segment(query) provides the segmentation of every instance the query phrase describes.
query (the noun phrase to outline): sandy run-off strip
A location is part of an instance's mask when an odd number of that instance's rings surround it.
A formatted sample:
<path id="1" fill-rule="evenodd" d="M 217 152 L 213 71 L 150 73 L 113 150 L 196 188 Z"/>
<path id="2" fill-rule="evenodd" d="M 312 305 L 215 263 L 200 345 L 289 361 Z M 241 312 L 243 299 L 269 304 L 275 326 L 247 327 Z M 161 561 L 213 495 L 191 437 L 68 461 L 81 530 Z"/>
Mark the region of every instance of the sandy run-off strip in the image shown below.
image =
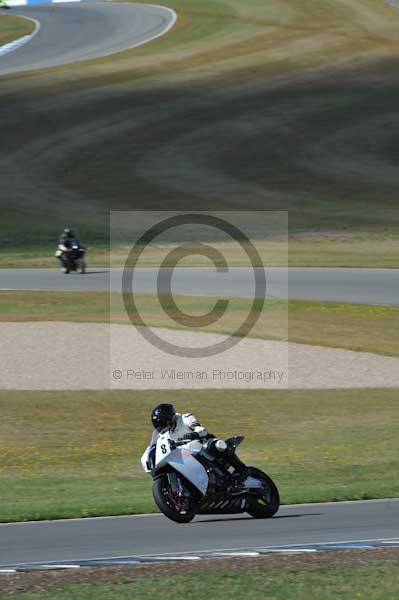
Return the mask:
<path id="1" fill-rule="evenodd" d="M 399 358 L 300 344 L 245 338 L 228 351 L 213 357 L 201 358 L 181 358 L 166 354 L 146 341 L 133 326 L 121 325 L 44 322 L 0 323 L 0 389 L 65 390 L 90 389 L 198 389 L 214 388 L 269 389 L 323 389 L 369 387 L 399 387 Z M 155 332 L 165 340 L 181 346 L 194 347 L 213 344 L 226 338 L 222 335 L 153 328 Z"/>

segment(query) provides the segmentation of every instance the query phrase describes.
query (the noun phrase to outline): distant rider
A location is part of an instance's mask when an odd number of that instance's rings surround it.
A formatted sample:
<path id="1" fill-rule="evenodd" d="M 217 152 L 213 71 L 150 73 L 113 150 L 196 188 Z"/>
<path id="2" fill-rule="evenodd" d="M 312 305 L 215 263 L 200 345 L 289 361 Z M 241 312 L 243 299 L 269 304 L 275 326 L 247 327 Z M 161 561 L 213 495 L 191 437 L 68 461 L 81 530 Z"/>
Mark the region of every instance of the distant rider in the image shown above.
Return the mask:
<path id="1" fill-rule="evenodd" d="M 245 465 L 227 445 L 224 441 L 217 438 L 206 430 L 192 413 L 187 413 L 181 414 L 175 411 L 173 404 L 162 403 L 156 406 L 152 411 L 151 416 L 151 420 L 155 430 L 158 434 L 168 428 L 170 439 L 174 441 L 186 440 L 198 440 L 207 445 L 208 449 L 215 454 L 221 453 L 226 463 L 234 468 L 234 475 L 241 476 L 246 475 L 247 469 Z"/>
<path id="2" fill-rule="evenodd" d="M 69 228 L 65 228 L 60 236 L 58 244 L 65 247 L 66 251 L 71 250 L 73 245 L 77 245 L 80 248 L 84 249 L 84 247 L 76 236 L 73 230 Z"/>
<path id="3" fill-rule="evenodd" d="M 58 248 L 64 253 L 68 253 L 72 251 L 72 246 L 77 246 L 84 251 L 85 248 L 78 238 L 76 236 L 73 230 L 69 228 L 65 228 L 58 241 Z"/>
<path id="4" fill-rule="evenodd" d="M 85 269 L 85 266 L 83 258 L 85 253 L 86 248 L 76 236 L 73 230 L 69 228 L 65 228 L 58 241 L 58 246 L 55 255 L 60 261 L 64 268 L 66 273 L 70 272 L 72 258 L 76 258 L 80 259 L 81 265 L 81 272 L 83 273 Z"/>

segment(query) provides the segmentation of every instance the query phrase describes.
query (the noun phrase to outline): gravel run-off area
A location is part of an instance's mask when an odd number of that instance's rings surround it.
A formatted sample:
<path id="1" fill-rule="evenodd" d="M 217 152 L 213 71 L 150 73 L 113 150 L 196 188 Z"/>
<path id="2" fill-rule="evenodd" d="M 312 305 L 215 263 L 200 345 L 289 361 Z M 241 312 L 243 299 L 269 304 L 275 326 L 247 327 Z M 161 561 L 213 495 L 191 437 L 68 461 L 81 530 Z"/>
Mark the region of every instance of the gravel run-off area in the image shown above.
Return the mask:
<path id="1" fill-rule="evenodd" d="M 167 354 L 148 342 L 134 326 L 120 325 L 55 322 L 0 323 L 0 389 L 62 390 L 95 389 L 202 389 L 210 388 L 273 389 L 324 389 L 374 387 L 399 387 L 399 358 L 310 345 L 245 338 L 232 348 L 218 355 L 202 358 L 181 358 Z M 152 328 L 162 339 L 182 347 L 195 347 L 215 344 L 225 339 L 225 335 Z"/>

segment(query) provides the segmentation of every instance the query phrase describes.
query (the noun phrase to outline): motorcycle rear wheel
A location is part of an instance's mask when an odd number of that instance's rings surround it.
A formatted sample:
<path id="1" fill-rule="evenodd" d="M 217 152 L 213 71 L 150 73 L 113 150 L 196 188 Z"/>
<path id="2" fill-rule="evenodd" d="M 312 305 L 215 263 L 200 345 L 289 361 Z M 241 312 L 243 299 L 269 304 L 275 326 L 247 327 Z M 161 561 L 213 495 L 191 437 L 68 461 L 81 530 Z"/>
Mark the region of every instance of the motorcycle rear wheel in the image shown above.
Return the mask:
<path id="1" fill-rule="evenodd" d="M 162 513 L 170 519 L 178 523 L 189 523 L 194 517 L 196 513 L 196 506 L 193 499 L 190 500 L 190 508 L 187 510 L 181 510 L 173 498 L 173 493 L 168 480 L 167 474 L 163 474 L 154 480 L 152 489 L 155 502 Z"/>
<path id="2" fill-rule="evenodd" d="M 253 494 L 249 501 L 249 506 L 247 510 L 248 514 L 255 518 L 270 518 L 278 511 L 280 504 L 279 492 L 276 486 L 270 477 L 260 470 L 250 466 L 248 469 L 250 477 L 260 480 L 266 484 L 265 486 L 268 491 L 267 494 L 262 496 Z"/>

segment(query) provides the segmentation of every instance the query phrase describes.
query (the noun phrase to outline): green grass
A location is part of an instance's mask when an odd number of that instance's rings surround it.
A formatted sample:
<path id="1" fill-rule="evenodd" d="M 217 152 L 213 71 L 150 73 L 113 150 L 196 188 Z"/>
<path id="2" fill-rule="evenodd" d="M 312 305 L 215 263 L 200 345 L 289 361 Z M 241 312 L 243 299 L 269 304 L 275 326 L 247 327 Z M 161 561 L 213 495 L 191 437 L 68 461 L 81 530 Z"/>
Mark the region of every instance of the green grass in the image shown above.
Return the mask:
<path id="1" fill-rule="evenodd" d="M 294 342 L 364 351 L 394 356 L 399 356 L 399 307 L 328 302 L 268 300 L 255 328 L 250 332 L 249 336 L 267 339 L 287 339 Z M 117 293 L 109 295 L 105 292 L 10 292 L 0 292 L 0 321 L 64 321 L 129 323 L 125 310 Z M 232 333 L 244 320 L 250 309 L 250 299 L 231 298 L 225 315 L 213 325 L 199 329 L 210 332 Z M 178 324 L 167 316 L 154 295 L 135 295 L 140 314 L 147 325 L 177 328 Z M 176 296 L 175 299 L 180 310 L 192 315 L 208 313 L 214 305 L 215 299 L 200 297 Z"/>
<path id="2" fill-rule="evenodd" d="M 277 236 L 273 239 L 257 240 L 256 247 L 264 263 L 270 266 L 289 266 L 293 267 L 306 266 L 377 268 L 399 268 L 399 236 L 397 231 L 392 230 L 381 233 L 317 233 L 310 235 L 291 234 L 288 239 L 282 239 Z M 15 248 L 6 246 L 0 256 L 0 268 L 53 268 L 59 266 L 54 257 L 56 237 L 53 244 L 34 244 Z M 121 244 L 113 247 L 111 254 L 103 241 L 89 240 L 89 248 L 87 258 L 90 267 L 124 267 L 129 246 Z M 246 266 L 245 257 L 236 244 L 212 242 L 212 246 L 220 250 L 230 266 Z M 167 247 L 159 248 L 155 246 L 145 253 L 140 260 L 140 266 L 159 265 L 164 258 Z M 191 266 L 208 266 L 209 262 L 194 255 L 190 262 Z"/>
<path id="3" fill-rule="evenodd" d="M 32 21 L 22 18 L 7 14 L 9 13 L 0 12 L 0 46 L 10 42 L 23 36 L 32 33 L 35 27 Z"/>
<path id="4" fill-rule="evenodd" d="M 108 210 L 238 210 L 285 210 L 290 212 L 290 264 L 397 267 L 399 216 L 395 202 L 399 191 L 396 148 L 393 132 L 397 130 L 396 86 L 399 14 L 380 0 L 249 0 L 243 3 L 238 0 L 169 0 L 168 5 L 178 11 L 179 19 L 174 29 L 166 36 L 144 46 L 114 56 L 63 67 L 2 78 L 0 97 L 8 108 L 0 118 L 0 155 L 5 173 L 2 182 L 0 241 L 3 257 L 0 264 L 39 265 L 43 254 L 27 251 L 25 246 L 48 247 L 61 228 L 75 225 L 89 245 L 101 249 L 108 243 Z"/>
<path id="5" fill-rule="evenodd" d="M 136 576 L 133 569 L 125 575 L 110 573 L 108 583 L 71 585 L 56 586 L 54 580 L 52 591 L 12 595 L 15 600 L 77 600 L 151 600 L 155 597 L 164 597 L 165 589 L 170 600 L 188 596 L 192 600 L 201 600 L 205 597 L 229 600 L 233 597 L 249 600 L 309 600 L 309 598 L 322 598 L 326 600 L 395 600 L 399 594 L 399 580 L 397 576 L 397 561 L 393 558 L 384 561 L 383 557 L 370 559 L 366 555 L 358 558 L 351 565 L 352 559 L 348 558 L 349 564 L 337 564 L 333 559 L 329 565 L 325 560 L 302 564 L 289 560 L 285 564 L 280 556 L 281 564 L 270 566 L 266 560 L 252 562 L 245 571 L 233 562 L 225 563 L 220 567 L 196 565 L 196 569 L 189 568 L 186 574 L 183 569 L 176 571 L 158 573 L 159 569 L 154 568 L 153 572 L 141 572 Z M 0 596 L 3 600 L 9 596 Z"/>
<path id="6" fill-rule="evenodd" d="M 154 403 L 173 401 L 179 410 L 192 410 L 212 432 L 225 438 L 235 433 L 247 436 L 239 455 L 245 460 L 266 470 L 278 483 L 283 503 L 392 497 L 399 496 L 399 439 L 397 435 L 398 394 L 396 390 L 371 390 L 323 391 L 259 391 L 137 392 L 126 391 L 82 392 L 0 391 L 0 498 L 0 521 L 114 514 L 128 514 L 156 510 L 151 495 L 151 480 L 141 470 L 139 460 L 150 435 L 149 413 Z"/>

